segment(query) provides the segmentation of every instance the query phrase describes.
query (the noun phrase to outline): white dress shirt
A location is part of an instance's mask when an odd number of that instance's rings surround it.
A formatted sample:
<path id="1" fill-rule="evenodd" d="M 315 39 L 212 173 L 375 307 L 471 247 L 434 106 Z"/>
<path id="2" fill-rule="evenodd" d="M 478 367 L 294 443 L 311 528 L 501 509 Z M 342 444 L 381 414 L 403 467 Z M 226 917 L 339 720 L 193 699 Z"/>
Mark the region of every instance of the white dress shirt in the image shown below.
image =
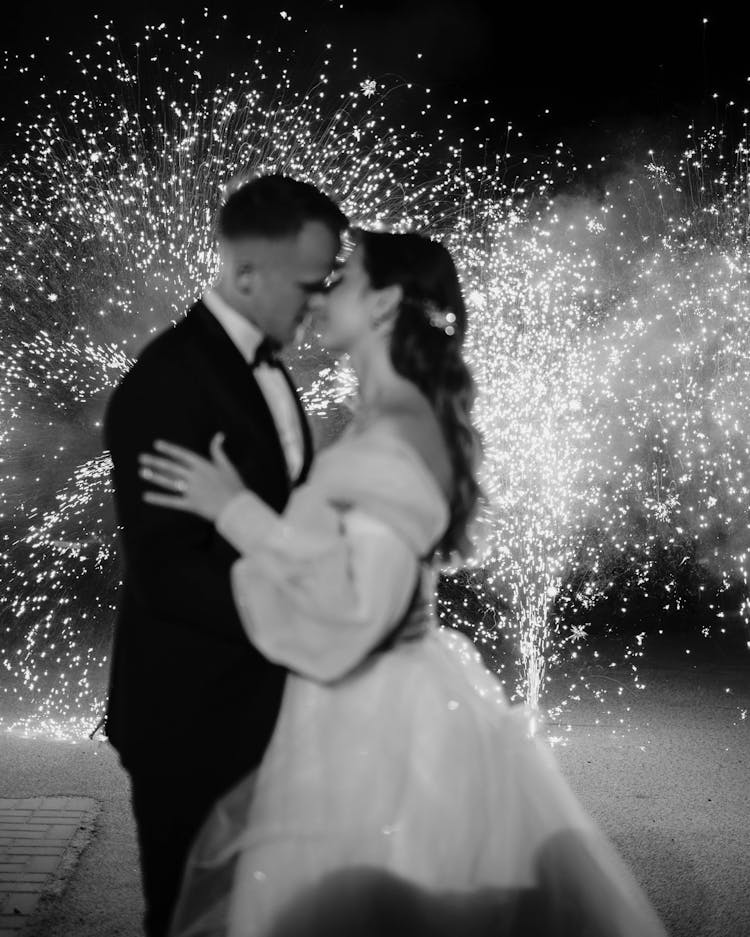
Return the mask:
<path id="1" fill-rule="evenodd" d="M 268 405 L 277 430 L 292 481 L 299 477 L 304 461 L 304 444 L 299 412 L 292 392 L 285 378 L 278 368 L 273 367 L 264 362 L 253 369 L 254 374 Z M 228 304 L 215 290 L 208 289 L 202 297 L 204 304 L 215 317 L 233 342 L 249 365 L 253 362 L 256 351 L 264 336 L 257 327 Z"/>

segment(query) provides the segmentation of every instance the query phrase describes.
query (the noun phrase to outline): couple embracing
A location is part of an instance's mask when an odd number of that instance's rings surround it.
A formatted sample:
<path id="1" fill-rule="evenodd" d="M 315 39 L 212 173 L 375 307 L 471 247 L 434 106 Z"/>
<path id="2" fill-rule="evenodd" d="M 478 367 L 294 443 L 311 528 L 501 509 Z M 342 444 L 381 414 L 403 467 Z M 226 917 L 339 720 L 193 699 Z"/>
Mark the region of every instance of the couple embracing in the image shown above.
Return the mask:
<path id="1" fill-rule="evenodd" d="M 475 387 L 461 350 L 468 319 L 453 258 L 442 245 L 424 236 L 355 230 L 346 263 L 336 264 L 348 219 L 330 199 L 310 184 L 272 174 L 236 186 L 218 210 L 218 279 L 179 323 L 153 340 L 112 394 L 105 421 L 125 568 L 112 662 L 106 733 L 129 777 L 140 850 L 148 937 L 388 937 L 392 935 L 661 937 L 665 932 L 632 874 L 575 798 L 545 745 L 529 735 L 524 709 L 511 705 L 467 638 L 437 624 L 432 605 L 439 564 L 463 552 L 478 499 L 479 438 L 470 418 Z M 347 355 L 358 378 L 359 408 L 342 437 L 316 454 L 304 410 L 280 354 L 310 314 L 325 345 L 334 355 Z"/>

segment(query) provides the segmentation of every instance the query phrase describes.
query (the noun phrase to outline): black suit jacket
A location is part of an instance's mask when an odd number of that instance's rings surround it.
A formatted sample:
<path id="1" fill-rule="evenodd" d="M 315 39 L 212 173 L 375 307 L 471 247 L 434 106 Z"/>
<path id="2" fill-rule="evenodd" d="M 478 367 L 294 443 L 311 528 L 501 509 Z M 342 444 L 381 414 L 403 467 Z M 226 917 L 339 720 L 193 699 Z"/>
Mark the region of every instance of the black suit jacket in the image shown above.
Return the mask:
<path id="1" fill-rule="evenodd" d="M 197 516 L 143 503 L 144 482 L 138 477 L 138 453 L 151 450 L 155 439 L 164 438 L 207 455 L 211 438 L 220 430 L 226 434 L 225 450 L 249 487 L 278 512 L 285 508 L 292 486 L 275 424 L 253 372 L 220 324 L 202 302 L 197 302 L 181 322 L 152 341 L 114 391 L 105 416 L 105 441 L 111 455 L 124 575 L 114 639 L 106 726 L 107 736 L 129 770 L 180 769 L 184 764 L 201 773 L 220 770 L 226 774 L 224 787 L 258 764 L 276 724 L 286 671 L 263 658 L 248 641 L 237 614 L 230 590 L 230 567 L 239 554 L 207 522 Z M 306 452 L 300 483 L 306 477 L 313 455 L 308 423 L 288 374 L 284 371 L 299 407 Z"/>

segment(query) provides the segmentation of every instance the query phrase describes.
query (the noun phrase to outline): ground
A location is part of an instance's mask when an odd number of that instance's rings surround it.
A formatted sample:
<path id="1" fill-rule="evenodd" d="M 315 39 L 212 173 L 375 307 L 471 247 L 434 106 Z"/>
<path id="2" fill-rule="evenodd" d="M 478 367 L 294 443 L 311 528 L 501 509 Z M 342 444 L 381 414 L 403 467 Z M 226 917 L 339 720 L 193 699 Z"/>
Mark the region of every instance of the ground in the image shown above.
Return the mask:
<path id="1" fill-rule="evenodd" d="M 584 698 L 572 705 L 564 725 L 551 730 L 567 739 L 567 745 L 554 747 L 560 766 L 582 802 L 616 844 L 646 890 L 673 937 L 748 937 L 750 933 L 750 895 L 746 886 L 750 840 L 750 715 L 750 668 L 744 658 L 696 662 L 673 656 L 670 661 L 660 659 L 642 669 L 646 690 L 632 691 L 625 671 L 608 671 L 604 680 L 627 687 L 607 708 Z M 140 937 L 142 909 L 136 841 L 130 812 L 127 780 L 107 743 L 89 741 L 78 744 L 27 739 L 0 734 L 0 796 L 13 798 L 70 796 L 92 798 L 100 804 L 95 831 L 61 894 L 45 898 L 25 937 Z"/>

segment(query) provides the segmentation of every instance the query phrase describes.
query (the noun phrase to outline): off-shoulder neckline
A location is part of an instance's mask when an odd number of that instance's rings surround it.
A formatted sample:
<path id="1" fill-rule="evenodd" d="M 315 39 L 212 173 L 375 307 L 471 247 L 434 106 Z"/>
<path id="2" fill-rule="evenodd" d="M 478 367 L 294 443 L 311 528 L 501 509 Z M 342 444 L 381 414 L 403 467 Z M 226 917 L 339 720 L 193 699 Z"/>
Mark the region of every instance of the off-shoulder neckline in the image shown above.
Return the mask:
<path id="1" fill-rule="evenodd" d="M 449 511 L 449 500 L 438 480 L 417 448 L 403 436 L 384 427 L 382 423 L 376 423 L 361 432 L 351 433 L 343 436 L 331 446 L 353 444 L 374 435 L 379 440 L 385 439 L 400 446 L 402 450 L 409 454 L 413 463 L 416 463 L 422 474 L 426 477 L 441 501 Z"/>

